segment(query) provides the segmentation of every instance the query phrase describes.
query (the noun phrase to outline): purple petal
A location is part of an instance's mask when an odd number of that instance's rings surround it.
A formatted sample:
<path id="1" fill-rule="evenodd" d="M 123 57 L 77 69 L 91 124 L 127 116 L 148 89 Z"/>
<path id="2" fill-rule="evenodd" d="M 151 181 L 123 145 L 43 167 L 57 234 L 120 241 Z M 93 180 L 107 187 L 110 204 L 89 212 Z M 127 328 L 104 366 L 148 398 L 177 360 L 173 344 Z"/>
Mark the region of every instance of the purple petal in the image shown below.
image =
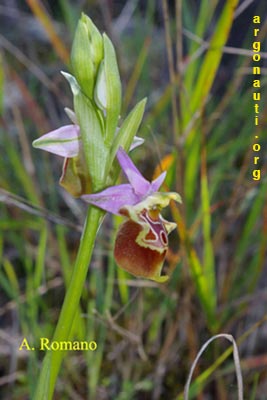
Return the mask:
<path id="1" fill-rule="evenodd" d="M 135 171 L 129 170 L 127 172 L 127 177 L 129 181 L 132 186 L 134 191 L 140 198 L 140 199 L 146 195 L 150 192 L 151 185 L 150 182 L 144 179 L 142 175 L 140 178 L 140 175 L 135 173 Z"/>
<path id="2" fill-rule="evenodd" d="M 117 153 L 117 158 L 119 162 L 124 173 L 132 186 L 134 191 L 138 196 L 142 196 L 146 195 L 149 190 L 150 186 L 150 183 L 144 178 L 140 172 L 136 167 L 130 158 L 124 150 L 120 147 Z"/>
<path id="3" fill-rule="evenodd" d="M 129 184 L 120 184 L 122 185 L 113 186 L 106 189 L 99 193 L 84 195 L 80 197 L 87 202 L 113 214 L 119 215 L 119 209 L 126 205 L 133 205 L 139 202 L 140 198 L 135 194 L 131 185 Z"/>
<path id="4" fill-rule="evenodd" d="M 138 175 L 142 177 L 142 175 L 135 165 L 134 164 L 131 159 L 121 146 L 118 150 L 117 153 L 117 158 L 127 178 L 128 178 L 127 172 L 129 171 L 133 171 Z"/>
<path id="5" fill-rule="evenodd" d="M 80 130 L 78 125 L 67 125 L 61 127 L 42 136 L 38 139 L 33 142 L 33 147 L 42 149 L 49 152 L 53 153 L 66 158 L 71 158 L 77 156 L 79 152 L 80 140 Z"/>
<path id="6" fill-rule="evenodd" d="M 165 170 L 163 173 L 159 175 L 156 179 L 152 181 L 151 186 L 152 193 L 153 192 L 157 192 L 158 190 L 161 186 L 165 179 L 167 173 Z"/>

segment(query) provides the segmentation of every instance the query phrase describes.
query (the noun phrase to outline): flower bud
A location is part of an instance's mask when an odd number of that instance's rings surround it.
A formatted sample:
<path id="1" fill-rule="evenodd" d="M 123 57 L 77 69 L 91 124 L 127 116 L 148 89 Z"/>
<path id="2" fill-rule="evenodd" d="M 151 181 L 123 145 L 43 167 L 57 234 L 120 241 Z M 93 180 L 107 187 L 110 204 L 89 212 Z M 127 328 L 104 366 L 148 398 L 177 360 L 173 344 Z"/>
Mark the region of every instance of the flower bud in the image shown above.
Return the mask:
<path id="1" fill-rule="evenodd" d="M 71 53 L 71 62 L 74 74 L 81 88 L 82 92 L 92 100 L 97 73 L 100 63 L 103 58 L 103 40 L 102 36 L 89 17 L 84 14 L 82 14 L 76 30 Z"/>

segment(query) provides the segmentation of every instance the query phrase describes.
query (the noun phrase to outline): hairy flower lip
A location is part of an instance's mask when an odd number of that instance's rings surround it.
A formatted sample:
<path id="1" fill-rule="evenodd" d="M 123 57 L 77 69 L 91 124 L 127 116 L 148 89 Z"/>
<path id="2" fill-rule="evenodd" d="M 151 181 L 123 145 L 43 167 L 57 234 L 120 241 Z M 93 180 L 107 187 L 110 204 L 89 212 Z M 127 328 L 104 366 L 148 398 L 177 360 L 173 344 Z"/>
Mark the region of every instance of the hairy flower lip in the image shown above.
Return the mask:
<path id="1" fill-rule="evenodd" d="M 163 219 L 159 212 L 157 212 L 158 218 L 150 218 L 148 210 L 143 210 L 141 214 L 136 214 L 133 207 L 127 206 L 128 212 L 124 209 L 127 219 L 119 228 L 116 238 L 114 250 L 115 259 L 118 266 L 139 278 L 143 278 L 153 280 L 159 283 L 166 282 L 169 278 L 168 274 L 161 276 L 161 272 L 168 247 L 168 229 L 167 225 L 172 224 Z"/>

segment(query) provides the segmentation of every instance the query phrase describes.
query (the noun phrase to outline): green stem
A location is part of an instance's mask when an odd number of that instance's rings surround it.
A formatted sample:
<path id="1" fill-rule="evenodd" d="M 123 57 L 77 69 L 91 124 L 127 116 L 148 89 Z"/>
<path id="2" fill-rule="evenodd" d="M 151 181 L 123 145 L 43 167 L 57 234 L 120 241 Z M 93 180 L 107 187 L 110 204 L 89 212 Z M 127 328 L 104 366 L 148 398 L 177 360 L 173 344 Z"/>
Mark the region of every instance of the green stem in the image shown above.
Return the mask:
<path id="1" fill-rule="evenodd" d="M 53 341 L 58 342 L 70 340 L 71 330 L 74 319 L 76 314 L 90 262 L 97 232 L 100 225 L 100 220 L 103 215 L 103 211 L 90 206 L 87 214 L 87 218 L 84 226 L 84 230 L 82 235 L 78 252 L 70 284 L 66 294 L 54 335 Z M 54 389 L 59 371 L 65 352 L 60 350 L 59 351 L 47 350 L 43 363 L 33 400 L 52 400 Z"/>

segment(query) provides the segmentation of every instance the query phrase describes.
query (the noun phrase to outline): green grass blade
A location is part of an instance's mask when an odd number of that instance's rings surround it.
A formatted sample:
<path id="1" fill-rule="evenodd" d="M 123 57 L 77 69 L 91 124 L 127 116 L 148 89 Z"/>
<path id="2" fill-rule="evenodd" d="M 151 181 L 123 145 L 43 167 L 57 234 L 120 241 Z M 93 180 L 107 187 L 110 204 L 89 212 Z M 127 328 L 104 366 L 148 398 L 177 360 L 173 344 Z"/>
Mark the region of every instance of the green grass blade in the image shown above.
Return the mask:
<path id="1" fill-rule="evenodd" d="M 39 246 L 38 246 L 36 263 L 34 271 L 33 280 L 33 285 L 36 290 L 41 284 L 41 280 L 42 281 L 45 262 L 45 259 L 47 247 L 48 229 L 47 224 L 44 224 L 41 230 L 40 235 Z"/>
<path id="2" fill-rule="evenodd" d="M 198 110 L 204 106 L 210 91 L 216 75 L 223 52 L 223 46 L 225 45 L 233 21 L 234 11 L 239 0 L 227 0 L 216 27 L 213 35 L 211 39 L 209 48 L 204 58 L 193 93 L 188 106 L 188 98 L 186 93 L 183 104 L 183 126 L 186 127 L 194 114 Z M 188 136 L 186 141 L 187 161 L 185 175 L 186 182 L 185 191 L 185 200 L 187 203 L 190 211 L 194 199 L 199 161 L 199 150 L 200 142 L 197 129 L 193 129 Z"/>
<path id="3" fill-rule="evenodd" d="M 216 7 L 218 0 L 213 1 L 207 0 L 203 0 L 200 4 L 200 8 L 197 20 L 195 29 L 195 33 L 199 38 L 203 38 L 205 33 L 205 29 L 208 27 L 214 11 Z M 186 71 L 184 83 L 188 94 L 192 95 L 192 90 L 194 87 L 193 83 L 194 83 L 197 71 L 199 67 L 199 59 L 194 62 L 190 63 Z M 197 42 L 192 40 L 190 44 L 189 56 L 192 56 L 195 51 L 197 51 L 198 47 L 200 46 Z M 192 30 L 195 26 L 191 26 L 190 29 Z"/>
<path id="4" fill-rule="evenodd" d="M 235 8 L 238 4 L 238 0 L 227 0 L 226 2 L 220 18 L 217 23 L 214 34 L 211 39 L 209 48 L 204 58 L 194 90 L 193 96 L 190 100 L 190 109 L 191 115 L 199 108 L 204 105 L 213 83 L 216 75 L 223 52 L 223 47 L 226 42 L 232 25 Z M 191 116 L 187 116 L 187 122 L 190 117 Z"/>
<path id="5" fill-rule="evenodd" d="M 203 272 L 209 288 L 208 292 L 205 294 L 210 305 L 210 310 L 214 317 L 213 324 L 216 324 L 215 312 L 216 310 L 216 287 L 215 272 L 214 255 L 212 242 L 211 237 L 211 224 L 210 201 L 210 196 L 209 192 L 207 172 L 206 167 L 206 159 L 205 155 L 202 156 L 201 187 L 201 202 L 203 218 Z M 205 148 L 202 151 L 203 155 L 205 153 Z"/>

